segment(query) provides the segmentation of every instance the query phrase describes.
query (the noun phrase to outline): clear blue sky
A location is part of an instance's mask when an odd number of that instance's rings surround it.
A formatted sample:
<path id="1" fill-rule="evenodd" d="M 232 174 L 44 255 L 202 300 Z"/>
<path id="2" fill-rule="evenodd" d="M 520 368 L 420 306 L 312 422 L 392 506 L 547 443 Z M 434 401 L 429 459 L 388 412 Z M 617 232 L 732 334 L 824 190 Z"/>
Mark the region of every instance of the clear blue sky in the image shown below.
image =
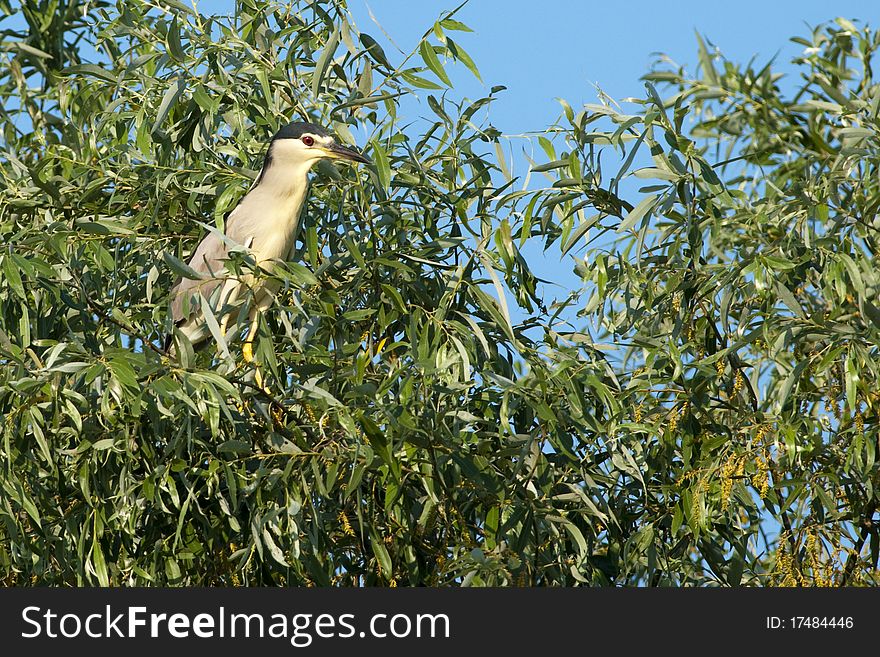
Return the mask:
<path id="1" fill-rule="evenodd" d="M 735 2 L 683 0 L 631 0 L 627 2 L 561 0 L 471 0 L 456 17 L 474 29 L 474 33 L 454 36 L 476 61 L 487 87 L 500 83 L 508 87 L 501 101 L 493 106 L 491 116 L 497 127 L 510 134 L 542 129 L 555 119 L 560 109 L 554 98 L 563 97 L 573 105 L 596 101 L 595 84 L 616 99 L 642 94 L 641 78 L 655 58 L 654 53 L 663 52 L 692 70 L 696 63 L 695 29 L 720 48 L 729 59 L 746 62 L 754 55 L 765 61 L 779 51 L 778 62 L 785 71 L 789 58 L 803 49 L 787 40 L 793 35 L 808 36 L 810 27 L 838 16 L 880 27 L 880 2 L 876 0 L 742 0 Z M 411 51 L 442 10 L 455 8 L 457 0 L 348 0 L 360 29 L 383 41 L 382 36 L 370 17 L 368 9 L 402 49 Z M 474 97 L 481 92 L 479 84 L 464 68 L 453 80 L 466 95 Z"/>

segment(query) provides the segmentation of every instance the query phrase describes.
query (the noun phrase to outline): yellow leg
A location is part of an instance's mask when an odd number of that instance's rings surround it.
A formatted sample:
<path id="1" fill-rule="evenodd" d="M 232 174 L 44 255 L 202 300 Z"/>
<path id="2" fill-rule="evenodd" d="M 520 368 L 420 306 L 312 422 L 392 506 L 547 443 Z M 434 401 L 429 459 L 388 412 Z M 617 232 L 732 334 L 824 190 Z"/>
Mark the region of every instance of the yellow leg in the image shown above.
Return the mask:
<path id="1" fill-rule="evenodd" d="M 253 350 L 253 342 L 255 338 L 259 322 L 259 313 L 255 308 L 251 313 L 251 320 L 248 331 L 247 337 L 242 349 L 242 352 L 244 360 L 249 363 L 254 361 Z"/>
<path id="2" fill-rule="evenodd" d="M 246 363 L 250 363 L 254 362 L 253 347 L 253 343 L 258 329 L 260 314 L 260 309 L 254 308 L 251 312 L 251 320 L 245 342 L 242 348 L 242 355 Z M 255 367 L 255 383 L 262 389 L 268 392 L 264 384 L 263 377 L 258 363 Z"/>

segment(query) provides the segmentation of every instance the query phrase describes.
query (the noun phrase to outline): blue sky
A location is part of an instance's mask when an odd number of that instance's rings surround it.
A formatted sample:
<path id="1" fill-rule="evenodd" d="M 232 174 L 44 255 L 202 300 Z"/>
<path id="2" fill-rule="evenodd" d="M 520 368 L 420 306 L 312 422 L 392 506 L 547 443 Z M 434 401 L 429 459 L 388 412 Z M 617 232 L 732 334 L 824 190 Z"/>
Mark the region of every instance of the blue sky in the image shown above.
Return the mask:
<path id="1" fill-rule="evenodd" d="M 737 2 L 710 2 L 690 0 L 632 0 L 625 2 L 558 0 L 472 0 L 456 16 L 475 31 L 455 37 L 476 61 L 486 85 L 485 90 L 464 68 L 454 80 L 456 89 L 472 97 L 499 83 L 509 88 L 493 107 L 491 117 L 498 128 L 510 133 L 540 130 L 550 124 L 560 112 L 555 97 L 563 97 L 573 106 L 596 100 L 595 84 L 616 99 L 642 94 L 643 86 L 639 80 L 661 51 L 692 70 L 697 62 L 694 30 L 698 30 L 732 60 L 746 62 L 754 55 L 765 61 L 777 53 L 781 70 L 803 48 L 788 41 L 792 35 L 808 36 L 810 26 L 841 16 L 880 26 L 880 3 L 875 0 L 741 0 Z M 369 10 L 402 49 L 410 51 L 442 11 L 456 7 L 456 0 L 348 0 L 360 29 L 381 40 L 381 34 L 369 16 Z"/>

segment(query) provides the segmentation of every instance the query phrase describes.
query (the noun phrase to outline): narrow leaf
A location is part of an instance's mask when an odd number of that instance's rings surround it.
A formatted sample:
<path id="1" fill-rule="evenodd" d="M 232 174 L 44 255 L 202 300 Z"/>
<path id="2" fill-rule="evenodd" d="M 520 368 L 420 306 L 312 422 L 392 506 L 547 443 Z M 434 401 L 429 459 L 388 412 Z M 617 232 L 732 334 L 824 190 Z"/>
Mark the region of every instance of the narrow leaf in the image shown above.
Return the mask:
<path id="1" fill-rule="evenodd" d="M 631 228 L 654 208 L 658 199 L 658 195 L 652 194 L 641 200 L 625 217 L 617 229 L 618 232 L 623 232 Z"/>
<path id="2" fill-rule="evenodd" d="M 424 40 L 420 45 L 419 49 L 423 60 L 430 70 L 442 81 L 448 86 L 452 86 L 450 81 L 431 44 Z"/>

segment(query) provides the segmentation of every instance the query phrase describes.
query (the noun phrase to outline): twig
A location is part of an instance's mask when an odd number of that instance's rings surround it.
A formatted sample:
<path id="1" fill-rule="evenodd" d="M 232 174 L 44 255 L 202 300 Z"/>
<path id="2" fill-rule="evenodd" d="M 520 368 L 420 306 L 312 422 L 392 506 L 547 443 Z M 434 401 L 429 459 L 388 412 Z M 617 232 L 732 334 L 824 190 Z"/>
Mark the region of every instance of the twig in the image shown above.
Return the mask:
<path id="1" fill-rule="evenodd" d="M 867 508 L 862 518 L 860 535 L 852 550 L 847 558 L 840 585 L 845 587 L 854 573 L 856 564 L 860 559 L 861 551 L 868 537 L 872 532 L 877 530 L 872 518 L 877 509 L 877 502 L 873 501 Z"/>

